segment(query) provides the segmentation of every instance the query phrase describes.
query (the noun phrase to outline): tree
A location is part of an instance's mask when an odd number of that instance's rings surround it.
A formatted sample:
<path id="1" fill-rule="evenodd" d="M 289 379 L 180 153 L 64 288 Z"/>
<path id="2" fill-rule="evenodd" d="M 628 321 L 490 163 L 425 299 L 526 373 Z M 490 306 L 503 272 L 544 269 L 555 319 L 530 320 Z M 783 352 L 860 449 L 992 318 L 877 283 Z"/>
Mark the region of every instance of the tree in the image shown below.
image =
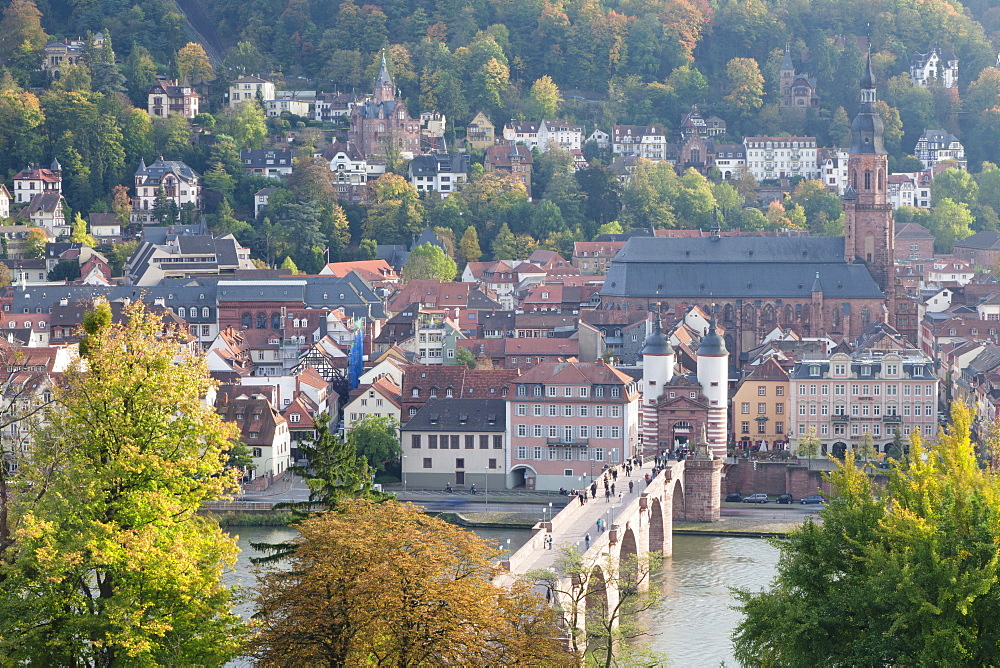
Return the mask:
<path id="1" fill-rule="evenodd" d="M 44 228 L 39 227 L 35 227 L 28 230 L 25 236 L 24 257 L 32 259 L 44 257 L 45 247 L 48 242 L 48 234 Z"/>
<path id="2" fill-rule="evenodd" d="M 760 71 L 757 61 L 751 58 L 733 58 L 727 64 L 725 73 L 729 91 L 724 97 L 734 110 L 743 115 L 747 115 L 761 107 L 763 103 L 764 79 Z"/>
<path id="3" fill-rule="evenodd" d="M 72 223 L 70 241 L 76 243 L 81 243 L 92 248 L 97 246 L 97 242 L 92 235 L 89 234 L 87 222 L 79 212 L 76 214 Z"/>
<path id="4" fill-rule="evenodd" d="M 0 287 L 8 287 L 12 284 L 10 271 L 6 264 L 0 264 Z"/>
<path id="5" fill-rule="evenodd" d="M 0 61 L 22 78 L 26 79 L 28 74 L 37 67 L 48 37 L 41 25 L 41 14 L 33 0 L 13 0 L 5 7 L 0 24 Z"/>
<path id="6" fill-rule="evenodd" d="M 504 222 L 499 229 L 490 246 L 491 256 L 493 260 L 504 260 L 517 259 L 515 255 L 515 249 L 514 244 L 515 238 L 506 222 Z"/>
<path id="7" fill-rule="evenodd" d="M 122 276 L 124 272 L 124 266 L 134 253 L 138 247 L 138 240 L 132 240 L 114 246 L 108 255 L 109 263 L 112 273 L 114 277 Z"/>
<path id="8" fill-rule="evenodd" d="M 979 202 L 979 184 L 969 172 L 955 168 L 948 168 L 936 174 L 933 178 L 931 193 L 931 205 L 935 206 L 942 200 L 947 198 L 957 203 L 962 203 L 971 207 Z"/>
<path id="9" fill-rule="evenodd" d="M 290 256 L 286 256 L 284 260 L 279 267 L 282 269 L 290 270 L 293 276 L 299 273 L 299 271 L 295 263 Z"/>
<path id="10" fill-rule="evenodd" d="M 179 79 L 193 84 L 205 81 L 211 81 L 214 77 L 214 70 L 203 47 L 195 42 L 189 42 L 176 53 L 176 65 Z"/>
<path id="11" fill-rule="evenodd" d="M 951 253 L 955 243 L 973 234 L 972 228 L 973 218 L 970 209 L 966 204 L 954 202 L 950 199 L 946 198 L 941 200 L 935 205 L 931 214 L 927 220 L 928 226 L 935 237 L 935 249 L 942 253 Z"/>
<path id="12" fill-rule="evenodd" d="M 133 45 L 131 52 L 123 64 L 123 72 L 126 78 L 127 94 L 134 104 L 144 107 L 148 104 L 148 91 L 151 85 L 156 79 L 157 67 L 148 49 L 140 45 Z"/>
<path id="13" fill-rule="evenodd" d="M 13 81 L 0 82 L 0 172 L 8 172 L 36 162 L 40 158 L 43 140 L 42 130 L 45 117 L 38 98 L 34 94 L 19 89 Z"/>
<path id="14" fill-rule="evenodd" d="M 11 510 L 14 540 L 0 566 L 0 652 L 10 661 L 45 665 L 192 664 L 220 665 L 233 657 L 244 635 L 244 623 L 232 610 L 232 591 L 221 583 L 222 568 L 235 562 L 235 539 L 224 534 L 214 520 L 196 514 L 201 505 L 237 488 L 236 473 L 225 469 L 225 462 L 239 431 L 222 420 L 203 397 L 213 388 L 204 359 L 198 355 L 178 356 L 178 345 L 187 341 L 186 330 L 164 330 L 163 321 L 137 301 L 125 308 L 125 323 L 111 325 L 111 310 L 106 302 L 84 316 L 81 356 L 53 388 L 56 400 L 35 436 L 30 459 L 20 470 L 25 484 L 36 492 L 15 498 Z"/>
<path id="15" fill-rule="evenodd" d="M 828 132 L 830 143 L 834 146 L 846 150 L 851 146 L 851 135 L 850 120 L 844 107 L 837 107 L 834 113 Z"/>
<path id="16" fill-rule="evenodd" d="M 452 281 L 457 273 L 457 266 L 454 260 L 447 256 L 441 248 L 428 242 L 412 250 L 402 270 L 403 280 L 407 282 L 417 279 L 436 279 L 442 281 Z"/>
<path id="17" fill-rule="evenodd" d="M 806 437 L 801 439 L 796 449 L 796 455 L 800 457 L 805 456 L 808 460 L 808 468 L 811 469 L 811 459 L 819 454 L 821 445 L 816 433 L 815 427 L 810 427 Z"/>
<path id="18" fill-rule="evenodd" d="M 558 553 L 552 568 L 530 571 L 523 576 L 526 583 L 543 585 L 552 593 L 563 628 L 568 629 L 573 657 L 581 665 L 594 665 L 608 668 L 621 665 L 662 665 L 662 657 L 652 658 L 648 648 L 635 641 L 646 633 L 639 621 L 640 613 L 655 609 L 662 599 L 655 587 L 649 586 L 651 576 L 658 568 L 663 557 L 651 551 L 644 557 L 626 556 L 615 558 L 607 554 L 597 558 L 587 557 L 575 545 L 566 545 Z M 608 594 L 617 589 L 617 597 Z M 645 660 L 631 662 L 641 657 Z"/>
<path id="19" fill-rule="evenodd" d="M 874 458 L 877 451 L 876 448 L 873 435 L 866 431 L 862 436 L 858 444 L 856 451 L 856 456 L 860 458 L 864 463 L 864 467 L 867 468 L 870 462 L 870 460 Z"/>
<path id="20" fill-rule="evenodd" d="M 478 235 L 474 226 L 470 225 L 466 230 L 459 243 L 458 252 L 464 262 L 478 262 L 482 255 L 479 243 Z"/>
<path id="21" fill-rule="evenodd" d="M 529 98 L 527 104 L 526 113 L 529 118 L 544 119 L 551 119 L 556 117 L 559 104 L 563 101 L 558 87 L 549 75 L 544 75 L 533 83 L 529 92 Z"/>
<path id="22" fill-rule="evenodd" d="M 359 455 L 364 457 L 372 468 L 377 471 L 384 471 L 387 462 L 398 461 L 402 453 L 400 444 L 399 423 L 395 418 L 367 415 L 360 420 L 353 423 L 347 435 L 348 443 L 356 450 Z"/>
<path id="23" fill-rule="evenodd" d="M 244 148 L 260 148 L 268 133 L 265 113 L 261 105 L 255 102 L 251 102 L 238 105 L 227 112 L 228 116 L 227 122 L 228 134 L 232 136 L 237 146 Z"/>
<path id="24" fill-rule="evenodd" d="M 1000 650 L 1000 638 L 994 622 L 1000 609 L 1000 591 L 997 582 L 1000 499 L 993 474 L 979 467 L 970 438 L 971 411 L 957 403 L 952 406 L 952 429 L 925 448 L 918 435 L 912 439 L 909 460 L 888 470 L 888 484 L 881 488 L 856 466 L 851 453 L 830 477 L 836 497 L 821 511 L 822 523 L 808 520 L 779 544 L 782 554 L 774 584 L 763 592 L 737 591 L 737 610 L 745 616 L 734 632 L 734 656 L 743 665 L 779 666 L 845 665 L 989 665 Z M 831 619 L 851 622 L 830 624 Z"/>
<path id="25" fill-rule="evenodd" d="M 386 665 L 426 666 L 439 665 L 542 665 L 558 667 L 570 665 L 559 642 L 553 614 L 544 601 L 521 585 L 507 591 L 491 583 L 499 551 L 472 533 L 423 514 L 410 504 L 345 501 L 336 512 L 320 513 L 301 524 L 288 571 L 269 571 L 260 580 L 256 591 L 259 631 L 246 648 L 264 665 L 281 664 L 293 655 L 298 663 L 313 665 L 357 665 L 373 661 Z"/>
<path id="26" fill-rule="evenodd" d="M 607 234 L 614 235 L 619 235 L 625 233 L 620 223 L 616 221 L 611 221 L 600 226 L 597 231 L 598 236 Z"/>
<path id="27" fill-rule="evenodd" d="M 426 217 L 425 210 L 414 187 L 404 178 L 396 174 L 387 173 L 381 176 L 369 186 L 371 193 L 364 225 L 364 237 L 375 239 L 380 243 L 409 243 L 416 234 L 423 228 Z"/>
<path id="28" fill-rule="evenodd" d="M 468 348 L 463 347 L 458 349 L 455 356 L 456 364 L 460 365 L 464 365 L 470 369 L 475 369 L 477 366 L 476 358 Z"/>
<path id="29" fill-rule="evenodd" d="M 54 268 L 47 275 L 48 281 L 53 282 L 71 280 L 79 279 L 81 275 L 81 268 L 78 260 L 60 260 Z"/>

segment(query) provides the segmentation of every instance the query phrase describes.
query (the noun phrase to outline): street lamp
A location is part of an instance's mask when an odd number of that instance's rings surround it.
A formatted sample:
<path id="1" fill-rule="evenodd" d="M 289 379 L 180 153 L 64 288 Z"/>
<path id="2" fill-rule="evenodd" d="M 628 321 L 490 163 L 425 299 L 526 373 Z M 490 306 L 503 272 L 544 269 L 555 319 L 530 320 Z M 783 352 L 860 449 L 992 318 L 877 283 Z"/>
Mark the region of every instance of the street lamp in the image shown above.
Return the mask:
<path id="1" fill-rule="evenodd" d="M 406 491 L 406 471 L 405 469 L 407 456 L 403 454 L 402 459 L 402 470 L 403 488 L 404 494 Z"/>
<path id="2" fill-rule="evenodd" d="M 549 502 L 548 504 L 549 514 L 549 522 L 551 522 L 553 517 L 553 502 Z"/>
<path id="3" fill-rule="evenodd" d="M 486 511 L 488 514 L 489 510 L 488 485 L 488 475 L 489 467 L 487 464 L 485 471 L 484 478 L 485 482 L 484 483 L 486 502 Z"/>

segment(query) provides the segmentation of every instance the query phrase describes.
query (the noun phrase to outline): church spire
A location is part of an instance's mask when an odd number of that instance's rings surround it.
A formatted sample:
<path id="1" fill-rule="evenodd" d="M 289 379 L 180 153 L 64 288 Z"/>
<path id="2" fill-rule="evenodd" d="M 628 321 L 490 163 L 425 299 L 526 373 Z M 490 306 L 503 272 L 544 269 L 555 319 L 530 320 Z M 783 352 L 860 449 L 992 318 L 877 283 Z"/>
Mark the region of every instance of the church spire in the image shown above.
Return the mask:
<path id="1" fill-rule="evenodd" d="M 865 68 L 860 81 L 860 105 L 859 110 L 851 125 L 852 144 L 851 149 L 851 154 L 874 153 L 886 154 L 883 141 L 883 123 L 876 106 L 876 86 L 875 79 L 872 69 L 872 58 L 869 50 L 866 62 Z"/>

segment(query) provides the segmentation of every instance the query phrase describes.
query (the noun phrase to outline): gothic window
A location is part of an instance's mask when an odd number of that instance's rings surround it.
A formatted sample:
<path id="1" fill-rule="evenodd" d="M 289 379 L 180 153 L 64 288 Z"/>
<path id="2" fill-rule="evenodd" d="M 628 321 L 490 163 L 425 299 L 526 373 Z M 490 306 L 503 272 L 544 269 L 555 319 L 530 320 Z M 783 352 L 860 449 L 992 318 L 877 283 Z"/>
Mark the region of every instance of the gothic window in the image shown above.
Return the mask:
<path id="1" fill-rule="evenodd" d="M 743 322 L 746 327 L 755 327 L 756 323 L 756 315 L 754 307 L 751 305 L 746 305 L 743 309 Z"/>
<path id="2" fill-rule="evenodd" d="M 267 329 L 267 318 L 266 314 L 262 313 L 258 313 L 256 316 L 256 329 Z"/>
<path id="3" fill-rule="evenodd" d="M 885 191 L 885 175 L 884 170 L 879 169 L 878 174 L 878 188 L 879 192 Z"/>
<path id="4" fill-rule="evenodd" d="M 248 329 L 252 327 L 252 315 L 249 313 L 243 313 L 241 317 L 241 325 L 244 329 Z"/>
<path id="5" fill-rule="evenodd" d="M 839 306 L 834 306 L 831 310 L 831 319 L 832 325 L 835 330 L 839 330 L 840 324 L 840 320 L 841 312 Z"/>
<path id="6" fill-rule="evenodd" d="M 794 321 L 794 314 L 793 310 L 792 305 L 789 304 L 784 307 L 784 321 L 787 325 Z"/>
<path id="7" fill-rule="evenodd" d="M 870 310 L 868 308 L 864 308 L 861 313 L 861 325 L 863 328 L 868 326 L 870 324 L 871 316 Z"/>
<path id="8" fill-rule="evenodd" d="M 724 321 L 728 323 L 733 321 L 734 314 L 734 310 L 732 304 L 726 304 L 724 308 L 723 314 Z"/>
<path id="9" fill-rule="evenodd" d="M 864 179 L 865 187 L 866 191 L 871 189 L 871 170 L 865 170 Z"/>
<path id="10" fill-rule="evenodd" d="M 851 170 L 851 184 L 854 189 L 857 190 L 857 175 L 855 170 Z"/>
<path id="11" fill-rule="evenodd" d="M 763 307 L 761 316 L 762 324 L 768 327 L 773 327 L 776 319 L 774 307 L 768 304 Z"/>
<path id="12" fill-rule="evenodd" d="M 271 313 L 271 328 L 276 330 L 281 328 L 281 317 L 279 313 Z"/>

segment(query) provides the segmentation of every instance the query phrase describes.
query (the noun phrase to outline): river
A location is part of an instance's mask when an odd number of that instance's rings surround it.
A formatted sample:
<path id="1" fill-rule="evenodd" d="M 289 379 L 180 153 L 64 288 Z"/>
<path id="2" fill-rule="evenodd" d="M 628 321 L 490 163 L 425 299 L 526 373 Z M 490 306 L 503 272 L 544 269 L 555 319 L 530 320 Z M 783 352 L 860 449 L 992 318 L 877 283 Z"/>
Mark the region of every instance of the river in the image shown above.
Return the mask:
<path id="1" fill-rule="evenodd" d="M 665 561 L 655 579 L 664 593 L 664 605 L 650 615 L 650 642 L 654 649 L 670 657 L 672 668 L 701 668 L 707 666 L 736 666 L 731 649 L 730 634 L 739 620 L 739 614 L 729 608 L 734 601 L 728 590 L 729 586 L 759 590 L 767 587 L 776 572 L 779 551 L 763 539 L 675 535 L 673 539 L 674 555 Z M 239 582 L 248 589 L 255 584 L 249 557 L 254 554 L 249 542 L 279 542 L 295 535 L 294 530 L 284 527 L 242 527 L 231 529 L 232 533 L 239 535 L 240 556 L 235 571 L 227 575 L 227 583 Z M 509 538 L 511 550 L 517 551 L 530 535 L 528 530 L 498 529 L 476 529 L 479 536 L 495 539 L 505 551 Z M 248 602 L 238 608 L 247 617 L 252 611 Z M 250 665 L 243 662 L 232 662 L 230 668 Z"/>

